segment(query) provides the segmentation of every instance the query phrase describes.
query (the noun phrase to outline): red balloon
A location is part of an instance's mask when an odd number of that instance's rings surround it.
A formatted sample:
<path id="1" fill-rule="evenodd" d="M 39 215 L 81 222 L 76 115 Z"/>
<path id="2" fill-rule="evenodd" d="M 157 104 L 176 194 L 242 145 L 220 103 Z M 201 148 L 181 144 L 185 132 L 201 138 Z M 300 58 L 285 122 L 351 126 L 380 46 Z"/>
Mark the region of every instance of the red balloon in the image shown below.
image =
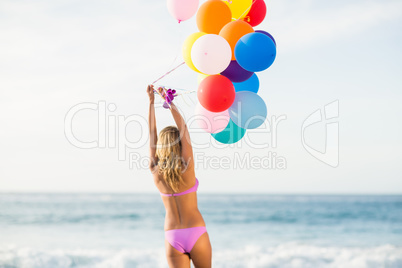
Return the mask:
<path id="1" fill-rule="evenodd" d="M 264 19 L 266 15 L 266 5 L 264 1 L 265 0 L 255 0 L 255 2 L 253 3 L 251 8 L 249 12 L 245 18 L 243 20 L 247 22 L 253 27 L 254 27 L 260 24 Z"/>
<path id="2" fill-rule="evenodd" d="M 235 97 L 235 91 L 233 83 L 229 79 L 224 76 L 220 75 L 211 75 L 202 80 L 198 87 L 197 96 L 201 105 L 209 111 L 214 112 L 221 112 L 226 110 L 233 104 Z"/>

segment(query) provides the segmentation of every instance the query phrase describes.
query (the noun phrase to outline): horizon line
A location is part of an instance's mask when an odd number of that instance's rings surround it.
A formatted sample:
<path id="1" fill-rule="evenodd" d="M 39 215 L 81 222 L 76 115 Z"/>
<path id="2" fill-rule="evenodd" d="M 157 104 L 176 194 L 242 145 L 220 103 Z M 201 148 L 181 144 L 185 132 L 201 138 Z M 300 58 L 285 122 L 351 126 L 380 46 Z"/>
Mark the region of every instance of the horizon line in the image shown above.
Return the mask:
<path id="1" fill-rule="evenodd" d="M 253 192 L 240 192 L 236 191 L 230 192 L 218 192 L 208 191 L 204 192 L 198 193 L 198 195 L 205 195 L 203 194 L 212 195 L 233 195 L 237 194 L 244 195 L 294 195 L 292 196 L 301 195 L 305 195 L 314 196 L 312 195 L 321 196 L 327 195 L 338 196 L 352 195 L 365 196 L 378 196 L 382 195 L 395 196 L 402 195 L 402 192 L 303 192 Z M 51 191 L 6 191 L 0 190 L 0 195 L 3 194 L 95 194 L 93 195 L 100 194 L 117 195 L 140 194 L 152 194 L 159 195 L 159 192 L 141 191 L 113 191 L 109 192 L 99 191 L 57 191 L 59 190 Z"/>

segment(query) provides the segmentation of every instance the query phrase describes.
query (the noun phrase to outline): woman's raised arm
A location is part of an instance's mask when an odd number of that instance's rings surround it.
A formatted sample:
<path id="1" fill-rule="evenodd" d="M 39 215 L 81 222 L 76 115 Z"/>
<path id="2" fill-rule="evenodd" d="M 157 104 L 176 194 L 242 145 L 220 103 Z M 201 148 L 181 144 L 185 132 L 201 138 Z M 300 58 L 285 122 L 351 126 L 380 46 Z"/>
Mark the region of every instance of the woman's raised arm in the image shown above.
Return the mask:
<path id="1" fill-rule="evenodd" d="M 182 147 L 182 156 L 183 160 L 186 164 L 187 168 L 193 165 L 194 161 L 193 156 L 193 152 L 189 133 L 187 127 L 187 126 L 177 107 L 172 102 L 170 105 L 170 109 L 173 117 L 180 132 L 181 143 Z"/>
<path id="2" fill-rule="evenodd" d="M 150 148 L 150 162 L 149 167 L 152 171 L 157 164 L 158 160 L 157 155 L 156 157 L 157 139 L 157 134 L 156 119 L 155 115 L 154 98 L 154 89 L 153 85 L 148 85 L 147 90 L 147 91 L 149 98 L 149 114 L 148 118 L 149 130 L 150 144 L 149 142 Z"/>

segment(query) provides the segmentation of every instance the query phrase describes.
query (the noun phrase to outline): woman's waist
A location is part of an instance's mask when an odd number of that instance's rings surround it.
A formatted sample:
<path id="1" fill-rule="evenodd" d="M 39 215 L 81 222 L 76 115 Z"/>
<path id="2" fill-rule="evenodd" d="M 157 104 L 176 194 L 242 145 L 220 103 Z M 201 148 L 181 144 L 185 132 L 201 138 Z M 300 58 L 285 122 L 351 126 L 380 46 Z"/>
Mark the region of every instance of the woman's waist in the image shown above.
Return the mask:
<path id="1" fill-rule="evenodd" d="M 165 221 L 164 230 L 164 231 L 180 229 L 187 229 L 197 227 L 206 227 L 206 225 L 204 221 L 201 221 L 198 223 L 195 222 L 191 224 L 180 224 L 166 223 Z"/>
<path id="2" fill-rule="evenodd" d="M 164 229 L 166 230 L 175 229 L 179 229 L 195 227 L 200 226 L 205 226 L 205 223 L 201 214 L 198 210 L 197 212 L 189 213 L 184 214 L 186 215 L 178 215 L 175 213 L 166 213 L 165 220 Z"/>

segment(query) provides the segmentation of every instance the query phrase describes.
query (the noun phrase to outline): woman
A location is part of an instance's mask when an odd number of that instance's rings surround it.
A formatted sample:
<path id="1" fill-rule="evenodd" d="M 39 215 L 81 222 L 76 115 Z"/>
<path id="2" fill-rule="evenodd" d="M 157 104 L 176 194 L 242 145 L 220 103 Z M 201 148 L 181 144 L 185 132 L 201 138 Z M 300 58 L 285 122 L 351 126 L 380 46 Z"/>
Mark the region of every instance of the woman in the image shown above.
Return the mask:
<path id="1" fill-rule="evenodd" d="M 151 84 L 147 89 L 150 103 L 149 108 L 150 159 L 150 169 L 153 175 L 154 182 L 159 191 L 166 210 L 164 227 L 165 233 L 165 244 L 167 260 L 170 267 L 190 267 L 190 258 L 196 268 L 211 267 L 212 250 L 209 238 L 202 215 L 198 209 L 196 192 L 198 185 L 198 181 L 195 176 L 193 153 L 189 133 L 187 127 L 182 117 L 173 103 L 170 106 L 170 110 L 177 126 L 170 126 L 165 128 L 157 135 L 154 102 L 154 88 Z M 159 93 L 163 95 L 163 91 L 158 89 Z"/>

